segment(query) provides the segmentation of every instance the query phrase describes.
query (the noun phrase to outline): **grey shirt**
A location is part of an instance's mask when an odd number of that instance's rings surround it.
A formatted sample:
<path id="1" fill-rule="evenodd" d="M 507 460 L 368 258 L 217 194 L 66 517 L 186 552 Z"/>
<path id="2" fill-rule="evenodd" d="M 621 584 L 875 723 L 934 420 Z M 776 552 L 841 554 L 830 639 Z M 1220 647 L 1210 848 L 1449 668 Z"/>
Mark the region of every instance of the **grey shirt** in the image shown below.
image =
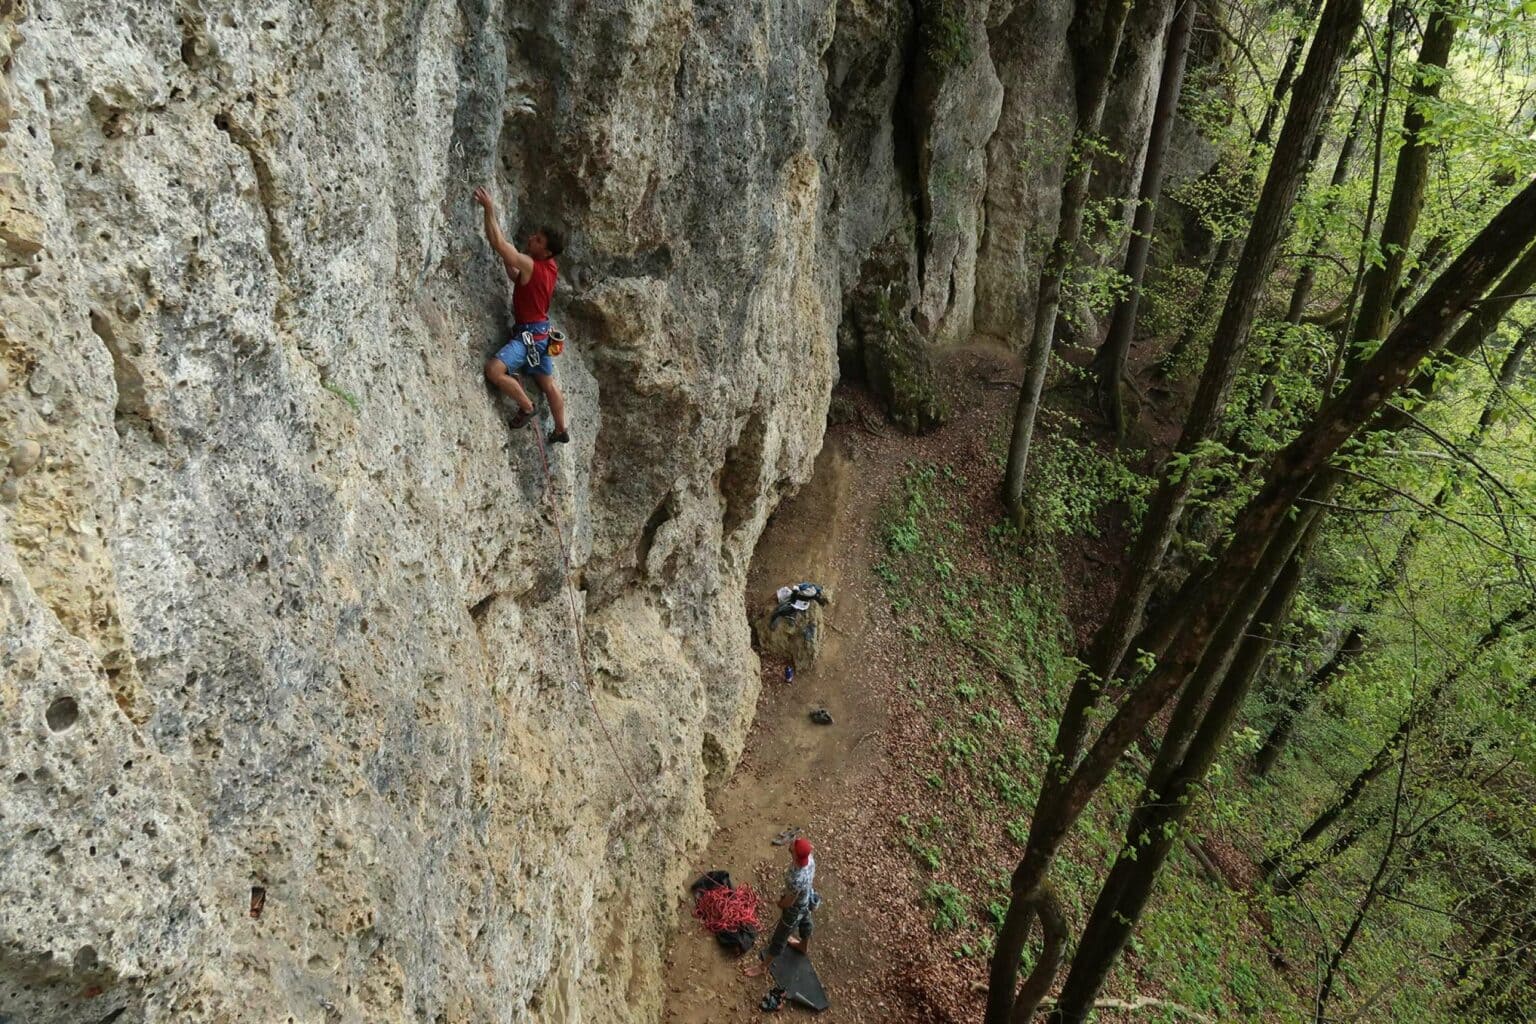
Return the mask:
<path id="1" fill-rule="evenodd" d="M 785 889 L 795 894 L 795 901 L 792 905 L 792 909 L 804 911 L 809 909 L 815 874 L 815 859 L 813 854 L 804 867 L 791 865 L 785 875 Z"/>

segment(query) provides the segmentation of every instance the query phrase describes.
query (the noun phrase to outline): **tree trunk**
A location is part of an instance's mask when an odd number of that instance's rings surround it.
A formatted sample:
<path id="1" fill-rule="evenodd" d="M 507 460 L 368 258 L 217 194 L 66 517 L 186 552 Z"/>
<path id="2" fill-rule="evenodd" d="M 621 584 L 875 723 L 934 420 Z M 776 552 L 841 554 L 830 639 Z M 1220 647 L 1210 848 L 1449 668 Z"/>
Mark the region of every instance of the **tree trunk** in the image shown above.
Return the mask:
<path id="1" fill-rule="evenodd" d="M 1162 866 L 1180 836 L 1180 825 L 1192 808 L 1195 790 L 1204 780 L 1259 669 L 1290 614 L 1310 546 L 1316 535 L 1317 507 L 1312 505 L 1300 536 L 1257 613 L 1251 631 L 1245 616 L 1241 629 L 1231 632 L 1240 649 L 1205 710 L 1205 699 L 1212 687 L 1190 679 L 1127 831 L 1123 848 L 1134 853 L 1118 858 L 1092 910 L 1050 1021 L 1054 1024 L 1080 1024 L 1088 1019 L 1095 1001 L 1149 899 Z M 1209 651 L 1202 664 L 1213 660 Z"/>
<path id="2" fill-rule="evenodd" d="M 1438 98 L 1442 71 L 1447 64 L 1455 33 L 1455 18 L 1438 7 L 1431 10 L 1404 117 L 1404 141 L 1399 152 L 1392 191 L 1380 238 L 1381 263 L 1369 263 L 1362 285 L 1361 299 L 1353 334 L 1354 346 L 1383 338 L 1387 332 L 1394 296 L 1401 281 L 1406 257 L 1422 209 L 1432 147 L 1423 138 L 1426 123 L 1425 104 Z"/>
<path id="3" fill-rule="evenodd" d="M 1477 657 L 1523 623 L 1536 609 L 1536 605 L 1526 603 L 1509 612 L 1489 628 L 1451 669 L 1440 676 L 1426 694 L 1411 707 L 1391 736 L 1334 800 L 1304 829 L 1299 837 L 1284 852 L 1266 858 L 1262 866 L 1265 877 L 1269 877 L 1296 851 L 1316 840 L 1356 803 L 1368 785 L 1390 768 L 1405 739 L 1426 720 L 1449 685 L 1455 682 Z"/>
<path id="4" fill-rule="evenodd" d="M 1231 195 L 1231 202 L 1224 211 L 1235 218 L 1241 210 L 1239 204 L 1250 196 L 1256 179 L 1255 160 L 1270 140 L 1275 122 L 1294 81 L 1308 38 L 1307 30 L 1317 16 L 1318 0 L 1310 0 L 1296 33 L 1291 40 L 1260 123 L 1253 136 L 1242 173 Z M 1225 272 L 1237 239 L 1233 233 L 1226 233 L 1219 238 L 1207 264 L 1205 276 L 1179 338 L 1158 363 L 1158 373 L 1167 374 L 1192 346 L 1201 328 L 1213 311 L 1218 293 L 1217 287 Z"/>
<path id="5" fill-rule="evenodd" d="M 1441 266 L 1450 253 L 1451 238 L 1443 232 L 1431 237 L 1426 243 L 1413 267 L 1407 271 L 1392 298 L 1391 314 L 1394 318 L 1406 307 L 1419 285 L 1439 271 Z"/>
<path id="6" fill-rule="evenodd" d="M 1027 368 L 1015 414 L 1004 482 L 1004 503 L 1016 520 L 1022 519 L 1024 483 L 1034 426 L 1049 362 L 1060 303 L 1062 278 L 1080 237 L 1088 197 L 1092 163 L 1084 153 L 1085 144 L 1097 135 L 1106 103 L 1110 77 L 1131 0 L 1080 0 L 1071 31 L 1076 69 L 1076 94 L 1078 121 L 1073 143 L 1074 158 L 1064 177 L 1056 237 L 1041 270 Z"/>
<path id="7" fill-rule="evenodd" d="M 1317 696 L 1321 695 L 1364 650 L 1365 626 L 1357 625 L 1350 630 L 1343 642 L 1328 661 L 1291 694 L 1274 725 L 1255 755 L 1254 776 L 1263 777 L 1271 771 L 1289 740 L 1296 720 Z"/>
<path id="8" fill-rule="evenodd" d="M 1216 337 L 1179 442 L 1149 508 L 1108 617 L 1095 636 L 1085 663 L 1101 680 L 1113 674 L 1138 623 L 1194 482 L 1192 472 L 1173 473 L 1173 467 L 1191 458 L 1196 449 L 1215 433 L 1289 222 L 1291 211 L 1305 176 L 1311 144 L 1331 104 L 1339 73 L 1361 19 L 1361 5 L 1353 0 L 1337 0 L 1325 9 L 1304 68 L 1295 84 L 1293 96 L 1218 326 Z"/>
<path id="9" fill-rule="evenodd" d="M 1099 789 L 1131 743 L 1190 676 L 1229 614 L 1250 618 L 1259 600 L 1245 595 L 1278 530 L 1304 488 L 1350 438 L 1380 414 L 1424 360 L 1442 347 L 1457 322 L 1528 247 L 1536 232 L 1536 182 L 1522 190 L 1492 219 L 1399 323 L 1381 347 L 1339 393 L 1328 399 L 1292 442 L 1275 455 L 1262 484 L 1236 517 L 1228 544 L 1215 563 L 1209 580 L 1159 665 L 1127 693 L 1080 761 L 1075 754 L 1083 739 L 1082 723 L 1073 735 L 1060 727 L 1052 764 L 1047 769 L 1024 852 L 1011 877 L 1011 902 L 991 963 L 986 1024 L 1006 1024 L 1031 913 L 1019 903 L 1036 897 L 1053 859 L 1092 795 Z M 1357 26 L 1361 9 L 1359 0 L 1332 0 L 1323 20 Z M 1088 673 L 1080 673 L 1072 691 L 1092 691 L 1098 683 Z M 1321 31 L 1312 56 L 1328 51 L 1330 35 Z M 1081 712 L 1092 707 L 1092 697 L 1078 697 Z M 1062 757 L 1064 741 L 1074 756 Z"/>
<path id="10" fill-rule="evenodd" d="M 1320 229 L 1315 236 L 1293 287 L 1285 319 L 1287 323 L 1299 324 L 1305 312 L 1315 280 L 1317 260 L 1322 254 L 1326 234 Z M 1358 139 L 1366 106 L 1362 103 L 1357 105 L 1348 130 L 1342 140 L 1329 185 L 1332 191 L 1324 205 L 1323 220 L 1327 219 L 1338 206 L 1338 188 L 1347 180 L 1349 168 Z"/>
<path id="11" fill-rule="evenodd" d="M 1123 382 L 1155 223 L 1165 160 L 1183 81 L 1189 43 L 1198 6 L 1197 0 L 1183 0 L 1169 29 L 1164 62 L 1145 157 L 1124 271 L 1129 283 L 1125 296 L 1116 304 L 1109 330 L 1094 363 L 1101 403 L 1115 432 L 1123 437 L 1126 427 L 1123 396 Z"/>

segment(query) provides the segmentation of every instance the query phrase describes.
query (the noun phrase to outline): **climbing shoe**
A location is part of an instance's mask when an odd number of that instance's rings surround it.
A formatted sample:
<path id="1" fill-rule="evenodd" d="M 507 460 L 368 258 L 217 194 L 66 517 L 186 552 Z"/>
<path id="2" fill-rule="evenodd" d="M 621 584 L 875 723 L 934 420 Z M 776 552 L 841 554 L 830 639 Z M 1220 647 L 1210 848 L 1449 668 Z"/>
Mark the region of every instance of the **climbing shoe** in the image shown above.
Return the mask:
<path id="1" fill-rule="evenodd" d="M 512 430 L 520 429 L 525 426 L 535 416 L 532 410 L 525 411 L 519 410 L 509 423 Z"/>
<path id="2" fill-rule="evenodd" d="M 568 432 L 563 430 L 551 430 L 547 436 L 547 443 L 551 444 L 568 443 L 570 439 Z"/>
<path id="3" fill-rule="evenodd" d="M 763 998 L 759 1005 L 760 1010 L 764 1012 L 772 1012 L 777 1011 L 781 1008 L 784 997 L 784 990 L 777 987 L 775 987 Z"/>
<path id="4" fill-rule="evenodd" d="M 818 708 L 810 712 L 809 716 L 811 721 L 820 725 L 829 725 L 833 724 L 833 718 L 829 712 L 823 708 Z"/>

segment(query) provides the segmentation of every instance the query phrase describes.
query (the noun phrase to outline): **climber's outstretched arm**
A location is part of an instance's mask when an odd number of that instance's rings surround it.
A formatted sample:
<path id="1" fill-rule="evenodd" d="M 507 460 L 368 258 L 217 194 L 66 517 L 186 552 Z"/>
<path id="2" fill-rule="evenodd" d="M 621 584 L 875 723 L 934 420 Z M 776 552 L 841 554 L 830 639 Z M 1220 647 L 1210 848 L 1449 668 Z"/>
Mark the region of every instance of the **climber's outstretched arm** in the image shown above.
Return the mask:
<path id="1" fill-rule="evenodd" d="M 485 187 L 475 189 L 474 198 L 483 207 L 485 233 L 490 244 L 503 260 L 509 277 L 521 284 L 526 284 L 530 280 L 533 268 L 533 261 L 531 257 L 518 251 L 514 245 L 503 236 L 497 221 L 493 200 Z"/>

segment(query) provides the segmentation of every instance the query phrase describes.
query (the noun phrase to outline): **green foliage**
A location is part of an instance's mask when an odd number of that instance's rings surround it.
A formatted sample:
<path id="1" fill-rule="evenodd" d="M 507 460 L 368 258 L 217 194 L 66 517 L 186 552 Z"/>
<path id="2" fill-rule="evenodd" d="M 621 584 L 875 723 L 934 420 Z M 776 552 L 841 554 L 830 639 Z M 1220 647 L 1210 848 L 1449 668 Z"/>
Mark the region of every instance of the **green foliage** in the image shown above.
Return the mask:
<path id="1" fill-rule="evenodd" d="M 322 385 L 326 390 L 340 398 L 351 408 L 354 413 L 361 413 L 361 402 L 357 396 L 330 380 L 325 380 Z"/>
<path id="2" fill-rule="evenodd" d="M 1070 254 L 1062 277 L 1061 317 L 1076 328 L 1085 328 L 1084 314 L 1104 315 L 1110 312 L 1118 301 L 1126 295 L 1130 280 L 1122 271 L 1119 256 L 1128 241 L 1131 211 L 1123 207 L 1135 205 L 1120 197 L 1089 200 L 1085 205 L 1081 248 Z M 1100 146 L 1089 146 L 1089 150 L 1111 161 L 1120 160 L 1120 156 Z M 1075 159 L 1084 159 L 1080 152 Z"/>
<path id="3" fill-rule="evenodd" d="M 966 0 L 920 0 L 918 7 L 918 27 L 919 39 L 923 52 L 934 67 L 942 73 L 957 70 L 968 65 L 973 58 L 965 10 Z"/>
<path id="4" fill-rule="evenodd" d="M 1104 507 L 1117 503 L 1128 504 L 1132 521 L 1139 521 L 1152 482 L 1129 467 L 1142 454 L 1134 451 L 1105 452 L 1058 432 L 1048 444 L 1040 446 L 1033 471 L 1034 477 L 1029 502 L 1032 521 L 1041 532 L 1051 536 L 1065 534 L 1097 536 L 1096 518 Z"/>
<path id="5" fill-rule="evenodd" d="M 945 822 L 940 816 L 934 815 L 917 824 L 913 823 L 907 814 L 897 818 L 904 831 L 902 842 L 913 855 L 917 862 L 929 871 L 936 871 L 942 866 L 942 851 L 936 839 L 945 833 Z"/>
<path id="6" fill-rule="evenodd" d="M 946 932 L 955 931 L 969 926 L 969 897 L 953 885 L 945 883 L 933 883 L 928 886 L 924 893 L 925 900 L 933 907 L 932 929 L 937 932 Z"/>

